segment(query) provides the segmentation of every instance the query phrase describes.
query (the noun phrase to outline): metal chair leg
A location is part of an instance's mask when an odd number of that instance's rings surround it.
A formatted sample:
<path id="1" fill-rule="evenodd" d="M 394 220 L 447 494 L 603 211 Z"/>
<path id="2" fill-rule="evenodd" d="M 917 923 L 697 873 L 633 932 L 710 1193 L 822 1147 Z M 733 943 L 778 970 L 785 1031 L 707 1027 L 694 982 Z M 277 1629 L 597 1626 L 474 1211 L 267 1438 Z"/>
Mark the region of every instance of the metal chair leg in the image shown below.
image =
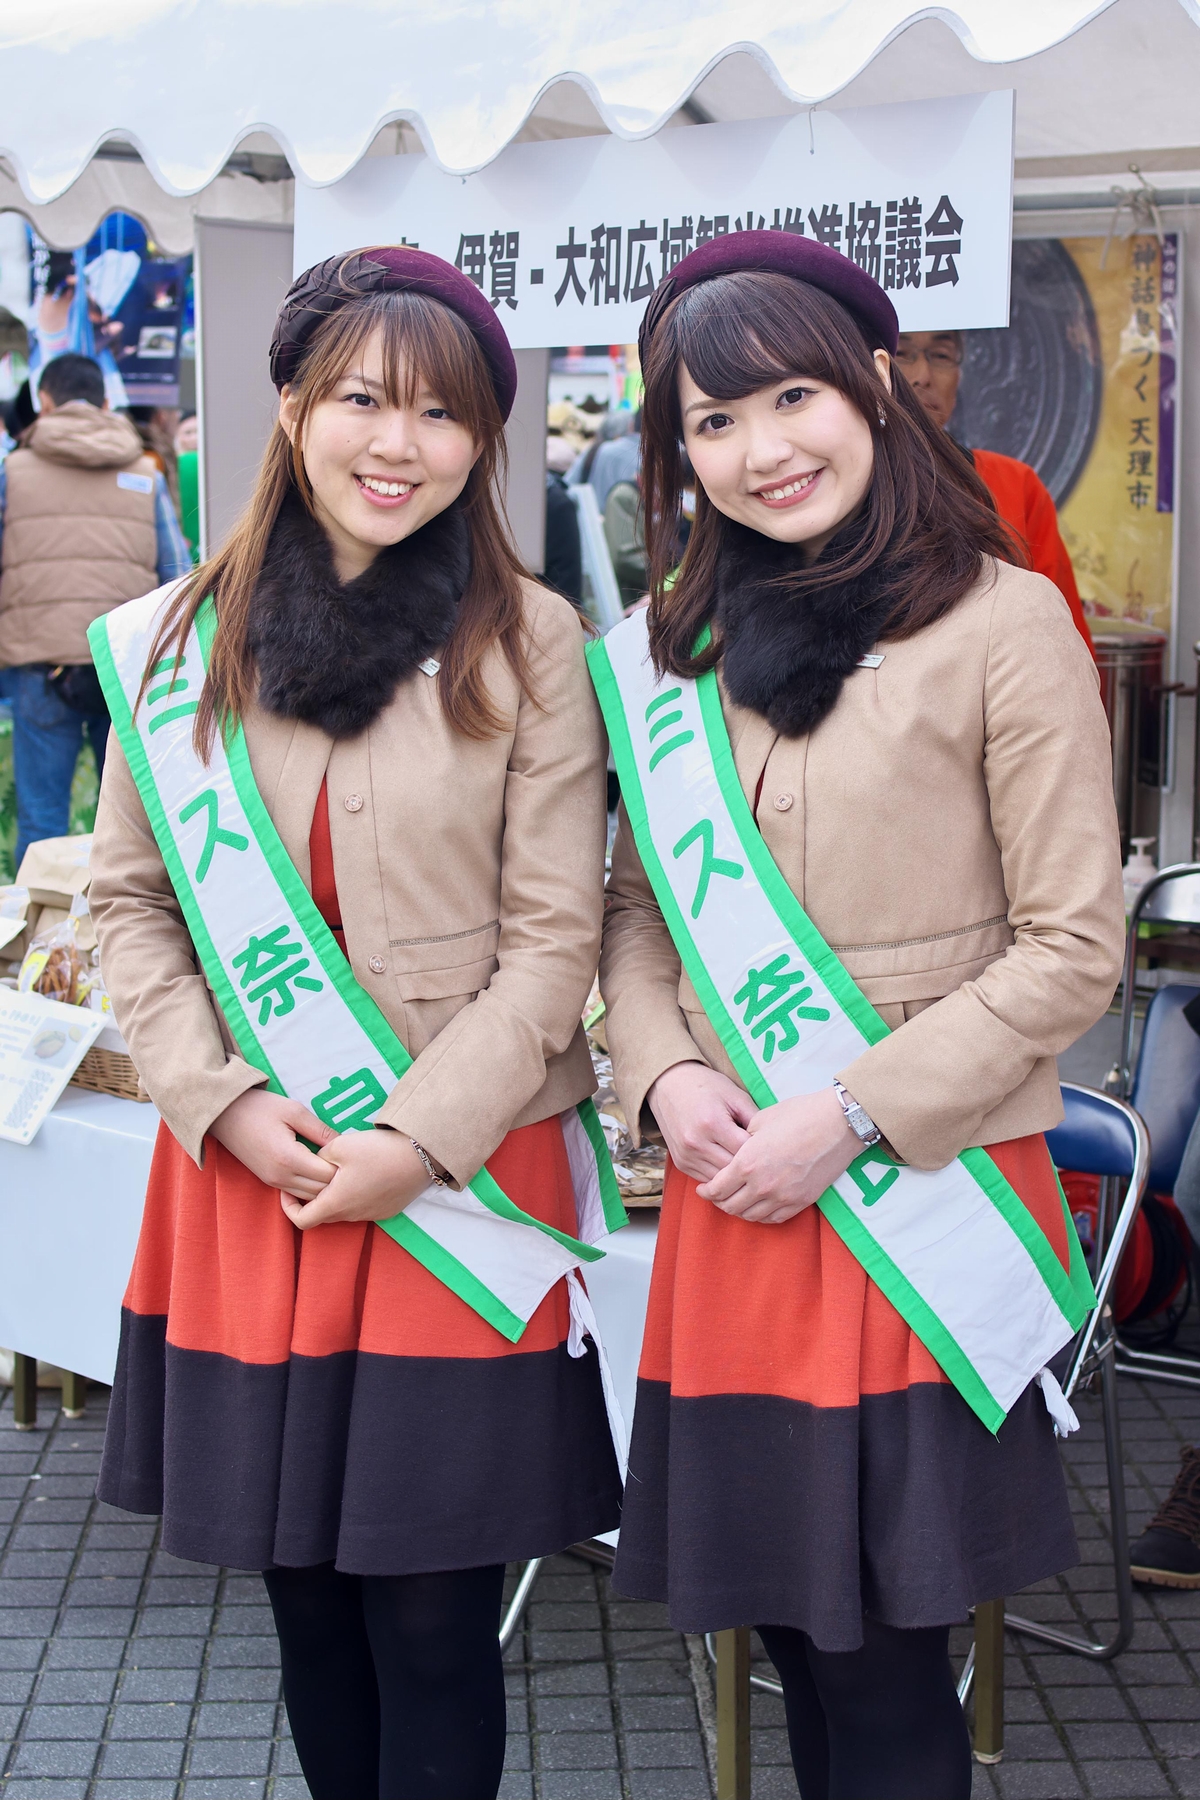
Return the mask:
<path id="1" fill-rule="evenodd" d="M 974 1757 L 979 1763 L 992 1764 L 1000 1762 L 1003 1755 L 1004 1729 L 1004 1600 L 1000 1599 L 977 1604 L 975 1608 L 974 1677 L 975 1712 Z"/>
<path id="2" fill-rule="evenodd" d="M 750 1717 L 750 1632 L 747 1627 L 716 1632 L 717 1793 L 717 1800 L 750 1800 L 751 1788 Z"/>
<path id="3" fill-rule="evenodd" d="M 14 1423 L 18 1430 L 34 1430 L 37 1426 L 37 1358 L 19 1352 L 14 1354 L 13 1376 L 12 1380 Z"/>
<path id="4" fill-rule="evenodd" d="M 1193 1356 L 1169 1355 L 1136 1349 L 1118 1340 L 1116 1352 L 1117 1373 L 1162 1381 L 1186 1387 L 1200 1388 L 1200 1360 Z"/>
<path id="5" fill-rule="evenodd" d="M 764 1691 L 779 1696 L 783 1696 L 783 1686 L 778 1680 L 751 1672 L 749 1682 L 751 1689 Z M 715 1667 L 717 1660 L 717 1633 L 704 1633 L 704 1642 L 709 1662 Z"/>
<path id="6" fill-rule="evenodd" d="M 501 1623 L 498 1640 L 502 1649 L 506 1648 L 523 1616 L 539 1571 L 544 1558 L 536 1558 L 527 1562 Z"/>
<path id="7" fill-rule="evenodd" d="M 717 1800 L 751 1800 L 750 1700 L 752 1687 L 781 1696 L 784 1688 L 777 1680 L 751 1673 L 749 1628 L 705 1634 L 705 1647 L 716 1672 L 717 1749 Z M 980 1614 L 991 1615 L 990 1629 L 994 1632 L 999 1619 L 1000 1655 L 983 1664 L 991 1737 L 980 1737 L 979 1698 L 976 1704 L 976 1760 L 992 1763 L 1001 1761 L 1003 1745 L 1003 1601 L 976 1608 L 976 1632 L 957 1685 L 957 1699 L 965 1709 L 972 1692 L 978 1658 Z"/>
<path id="8" fill-rule="evenodd" d="M 1117 1386 L 1117 1356 L 1120 1349 L 1109 1298 L 1126 1245 L 1132 1232 L 1148 1176 L 1150 1145 L 1145 1123 L 1126 1105 L 1126 1111 L 1136 1138 L 1129 1193 L 1111 1222 L 1111 1240 L 1105 1247 L 1101 1273 L 1097 1280 L 1097 1303 L 1074 1349 L 1063 1390 L 1069 1400 L 1079 1386 L 1099 1372 L 1109 1494 L 1114 1574 L 1118 1613 L 1116 1634 L 1107 1641 L 1080 1636 L 1009 1613 L 1005 1618 L 1007 1627 L 1091 1660 L 1106 1661 L 1121 1653 L 1132 1640 L 1134 1627 L 1121 1433 Z M 1079 1091 L 1067 1084 L 1063 1091 Z"/>
<path id="9" fill-rule="evenodd" d="M 84 1415 L 88 1382 L 86 1377 L 71 1372 L 63 1371 L 62 1380 L 62 1408 L 65 1418 L 78 1419 Z"/>
<path id="10" fill-rule="evenodd" d="M 961 1705 L 965 1707 L 970 1697 L 973 1686 L 976 1655 L 975 1645 L 972 1641 L 957 1684 L 957 1696 Z M 751 1689 L 759 1690 L 779 1696 L 783 1695 L 783 1686 L 778 1680 L 752 1672 L 748 1678 Z M 705 1633 L 704 1640 L 709 1661 L 715 1666 L 717 1661 L 717 1634 Z"/>
<path id="11" fill-rule="evenodd" d="M 1099 1363 L 1118 1617 L 1116 1633 L 1109 1642 L 1092 1640 L 1014 1615 L 1004 1616 L 1007 1627 L 1093 1660 L 1106 1661 L 1121 1653 L 1132 1640 L 1134 1625 L 1122 1448 L 1115 1357 L 1115 1337 L 1111 1336 L 1099 1354 Z"/>
<path id="12" fill-rule="evenodd" d="M 958 1700 L 961 1706 L 965 1708 L 973 1690 L 976 1652 L 975 1642 L 972 1641 L 958 1681 L 956 1691 Z"/>

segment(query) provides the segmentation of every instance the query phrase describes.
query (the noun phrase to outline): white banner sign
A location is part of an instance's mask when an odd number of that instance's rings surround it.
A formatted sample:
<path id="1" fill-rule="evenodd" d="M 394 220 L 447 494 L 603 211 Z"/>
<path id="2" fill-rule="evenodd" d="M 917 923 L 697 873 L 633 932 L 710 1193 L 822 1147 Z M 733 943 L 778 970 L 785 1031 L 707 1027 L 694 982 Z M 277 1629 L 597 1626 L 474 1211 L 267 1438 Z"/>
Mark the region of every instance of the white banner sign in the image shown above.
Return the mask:
<path id="1" fill-rule="evenodd" d="M 465 177 L 447 175 L 424 156 L 372 157 L 324 190 L 297 185 L 295 203 L 296 272 L 338 251 L 402 240 L 435 252 L 460 267 L 493 302 L 515 348 L 633 341 L 653 287 L 683 255 L 711 237 L 752 228 L 795 232 L 831 245 L 861 265 L 890 292 L 904 330 L 1000 327 L 1008 323 L 1012 207 L 1013 94 L 1005 91 L 913 103 L 666 130 L 638 143 L 600 136 L 513 145 L 482 171 Z"/>

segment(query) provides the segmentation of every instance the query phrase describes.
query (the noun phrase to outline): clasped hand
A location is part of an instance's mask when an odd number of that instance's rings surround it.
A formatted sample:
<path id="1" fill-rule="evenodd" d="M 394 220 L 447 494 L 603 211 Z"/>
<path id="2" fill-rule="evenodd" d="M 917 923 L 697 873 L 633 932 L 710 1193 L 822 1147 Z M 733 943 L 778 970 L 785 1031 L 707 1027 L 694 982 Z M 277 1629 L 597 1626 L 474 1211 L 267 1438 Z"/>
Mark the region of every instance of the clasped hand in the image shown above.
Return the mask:
<path id="1" fill-rule="evenodd" d="M 647 1097 L 675 1165 L 698 1182 L 698 1194 L 725 1212 L 751 1222 L 782 1223 L 814 1203 L 862 1150 L 832 1088 L 758 1109 L 747 1093 L 723 1074 L 695 1061 L 673 1065 L 653 1083 Z"/>
<path id="2" fill-rule="evenodd" d="M 402 1211 L 428 1184 L 428 1174 L 407 1137 L 389 1130 L 333 1132 L 300 1103 L 257 1087 L 243 1094 L 226 1109 L 210 1128 L 211 1134 L 268 1186 L 278 1188 L 284 1213 L 301 1231 L 325 1223 L 387 1219 Z M 316 1153 L 306 1147 L 301 1137 L 318 1146 Z"/>

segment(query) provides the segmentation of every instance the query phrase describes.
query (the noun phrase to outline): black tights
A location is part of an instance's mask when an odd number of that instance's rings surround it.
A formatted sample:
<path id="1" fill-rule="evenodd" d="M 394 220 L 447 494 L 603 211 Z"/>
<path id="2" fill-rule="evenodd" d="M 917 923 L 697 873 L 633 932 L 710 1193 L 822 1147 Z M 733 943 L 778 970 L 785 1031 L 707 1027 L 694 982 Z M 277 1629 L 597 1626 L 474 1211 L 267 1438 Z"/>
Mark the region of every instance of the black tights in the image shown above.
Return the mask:
<path id="1" fill-rule="evenodd" d="M 388 1577 L 343 1575 L 329 1563 L 308 1568 L 267 1570 L 264 1575 L 280 1642 L 284 1695 L 297 1751 L 313 1800 L 496 1800 L 505 1754 L 505 1696 L 498 1634 L 504 1565 L 448 1572 Z"/>
<path id="2" fill-rule="evenodd" d="M 898 1629 L 863 1618 L 864 1642 L 861 1650 L 839 1653 L 820 1651 L 804 1631 L 764 1625 L 758 1631 L 783 1685 L 790 1749 L 802 1800 L 969 1800 L 972 1783 L 971 1747 L 948 1656 L 948 1628 Z"/>

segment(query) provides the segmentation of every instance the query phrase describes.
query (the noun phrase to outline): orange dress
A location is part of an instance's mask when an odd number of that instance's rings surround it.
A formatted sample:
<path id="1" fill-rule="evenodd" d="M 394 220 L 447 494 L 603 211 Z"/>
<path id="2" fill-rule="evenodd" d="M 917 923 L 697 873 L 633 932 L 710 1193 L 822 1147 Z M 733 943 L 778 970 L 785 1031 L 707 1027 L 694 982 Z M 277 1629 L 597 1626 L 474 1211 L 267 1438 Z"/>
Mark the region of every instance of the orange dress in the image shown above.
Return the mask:
<path id="1" fill-rule="evenodd" d="M 674 1627 L 695 1633 L 754 1623 L 802 1628 L 822 1650 L 849 1651 L 862 1645 L 862 1614 L 907 1629 L 962 1621 L 972 1603 L 1015 1593 L 1079 1560 L 1052 1424 L 1038 1389 L 1026 1390 L 995 1437 L 980 1423 L 922 1344 L 814 1206 L 776 1227 L 733 1219 L 697 1195 L 695 1183 L 669 1165 L 650 1295 L 614 1584 L 624 1594 L 667 1602 Z M 1042 1227 L 1065 1267 L 1069 1259 L 1064 1211 L 1043 1136 L 1038 1135 L 988 1147 L 991 1155 Z"/>
<path id="2" fill-rule="evenodd" d="M 98 1491 L 102 1499 L 133 1512 L 163 1514 L 163 1548 L 187 1559 L 249 1569 L 334 1562 L 347 1573 L 394 1574 L 479 1566 L 550 1553 L 618 1524 L 620 1487 L 594 1350 L 579 1359 L 568 1356 L 569 1301 L 562 1281 L 542 1301 L 518 1344 L 510 1344 L 372 1223 L 337 1223 L 301 1232 L 283 1214 L 279 1197 L 210 1136 L 199 1170 L 163 1124 L 155 1148 L 140 1239 L 124 1304 L 120 1351 Z M 561 1125 L 556 1116 L 511 1132 L 486 1165 L 504 1190 L 533 1215 L 569 1233 L 575 1230 L 574 1195 Z M 311 837 L 314 900 L 341 940 L 325 788 L 321 789 Z"/>
<path id="3" fill-rule="evenodd" d="M 1014 530 L 1028 554 L 1030 568 L 1053 581 L 1065 598 L 1079 632 L 1094 655 L 1090 631 L 1077 588 L 1073 567 L 1060 534 L 1054 501 L 1032 467 L 1014 458 L 991 451 L 976 449 L 970 452 L 978 473 L 992 495 L 1001 518 Z"/>

